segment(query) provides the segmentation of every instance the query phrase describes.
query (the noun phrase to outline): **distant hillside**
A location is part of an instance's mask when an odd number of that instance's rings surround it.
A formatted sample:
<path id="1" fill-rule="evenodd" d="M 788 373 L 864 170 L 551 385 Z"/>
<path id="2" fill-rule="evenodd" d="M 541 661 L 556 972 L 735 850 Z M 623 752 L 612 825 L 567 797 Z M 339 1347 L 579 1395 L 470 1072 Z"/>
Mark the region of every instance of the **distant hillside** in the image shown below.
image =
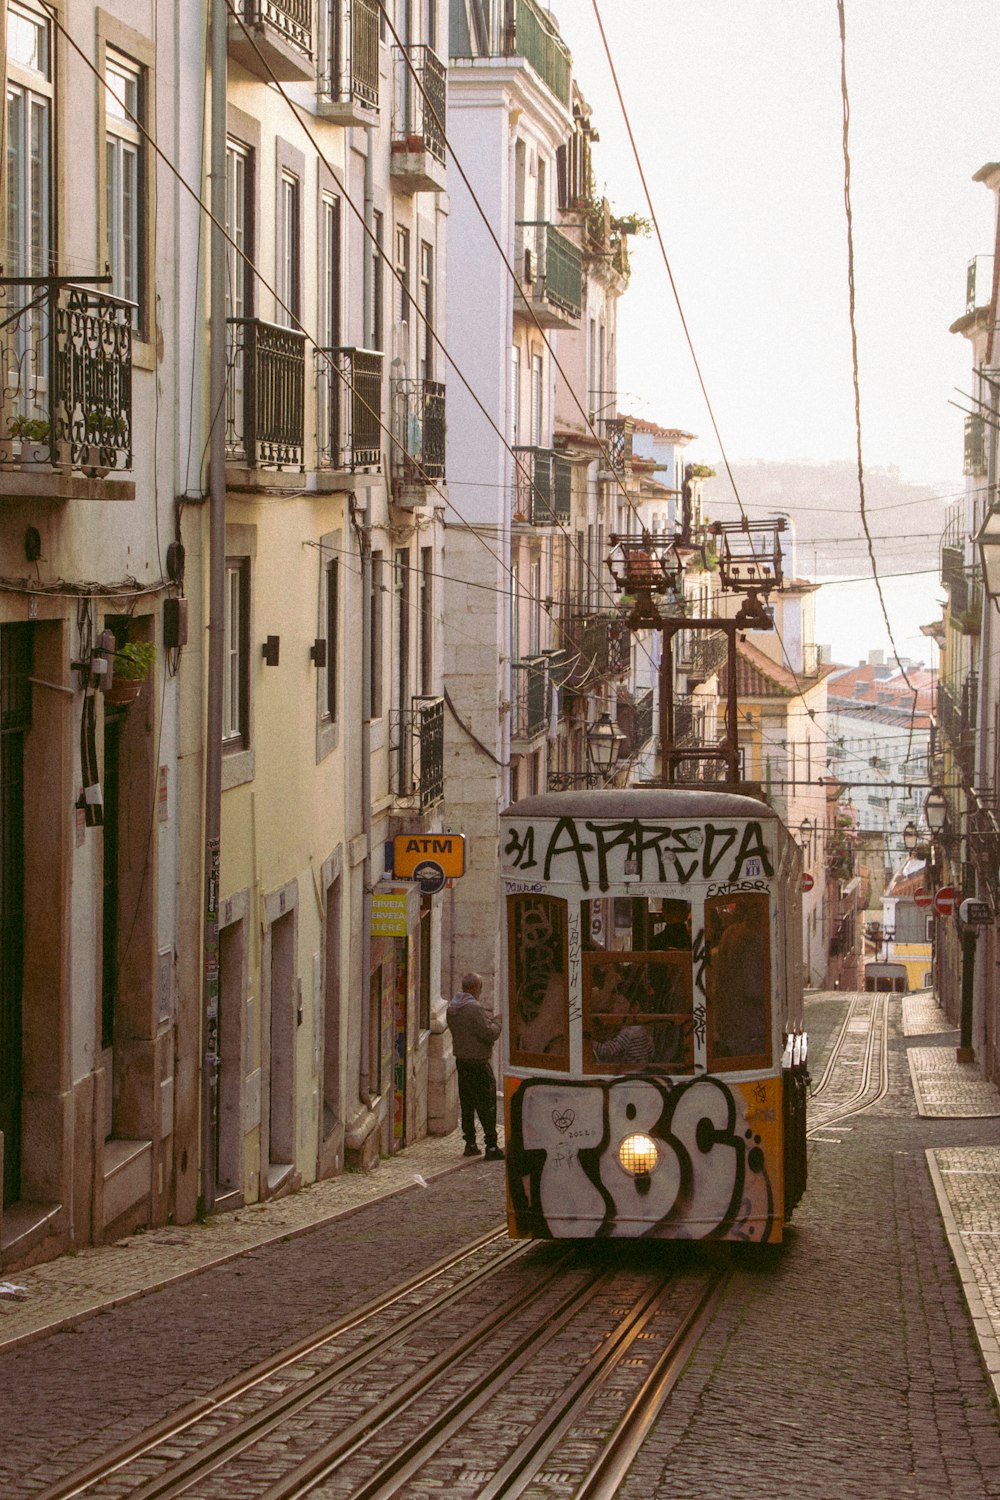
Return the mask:
<path id="1" fill-rule="evenodd" d="M 822 464 L 761 461 L 733 466 L 733 473 L 744 508 L 751 519 L 785 513 L 793 519 L 797 555 L 794 568 L 800 575 L 819 576 L 850 575 L 867 569 L 867 552 L 860 515 L 857 469 L 852 462 L 839 461 Z M 960 494 L 960 484 L 943 480 L 939 485 L 917 485 L 904 481 L 896 468 L 870 468 L 865 475 L 866 510 L 880 571 L 893 572 L 937 568 L 947 505 Z M 710 519 L 734 520 L 740 515 L 726 471 L 720 467 L 715 477 L 705 482 L 705 510 Z"/>

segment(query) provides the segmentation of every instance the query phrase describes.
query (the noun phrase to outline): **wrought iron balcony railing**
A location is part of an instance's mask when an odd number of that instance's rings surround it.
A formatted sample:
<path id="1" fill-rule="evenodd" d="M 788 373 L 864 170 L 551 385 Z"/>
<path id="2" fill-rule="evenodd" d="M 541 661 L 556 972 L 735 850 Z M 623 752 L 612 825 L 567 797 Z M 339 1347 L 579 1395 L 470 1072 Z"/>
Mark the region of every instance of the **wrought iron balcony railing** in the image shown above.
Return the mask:
<path id="1" fill-rule="evenodd" d="M 631 635 L 624 617 L 608 614 L 594 614 L 586 616 L 571 617 L 562 624 L 562 637 L 567 654 L 564 684 L 569 691 L 578 691 L 608 677 L 623 677 L 629 668 Z"/>
<path id="2" fill-rule="evenodd" d="M 381 406 L 383 356 L 381 352 L 345 347 L 317 349 L 317 468 L 350 472 L 381 472 L 382 439 Z"/>
<path id="3" fill-rule="evenodd" d="M 987 472 L 986 429 L 984 418 L 978 414 L 965 416 L 964 431 L 964 473 L 969 476 L 981 476 Z"/>
<path id="4" fill-rule="evenodd" d="M 630 418 L 606 417 L 599 420 L 598 431 L 604 442 L 606 454 L 602 456 L 601 468 L 615 475 L 630 476 L 632 469 L 634 421 Z"/>
<path id="5" fill-rule="evenodd" d="M 390 715 L 390 770 L 391 788 L 397 799 L 409 801 L 423 810 L 441 800 L 443 796 L 444 699 L 430 696 L 413 696 L 410 709 L 395 712 Z"/>
<path id="6" fill-rule="evenodd" d="M 571 483 L 572 467 L 569 459 L 553 450 L 527 446 L 515 446 L 513 450 L 515 462 L 514 479 L 513 520 L 534 525 L 550 525 L 568 521 L 571 513 Z"/>
<path id="7" fill-rule="evenodd" d="M 230 54 L 257 77 L 267 80 L 273 76 L 280 81 L 300 81 L 314 76 L 313 51 L 313 0 L 232 0 L 228 42 Z"/>
<path id="8" fill-rule="evenodd" d="M 443 164 L 446 156 L 446 118 L 447 70 L 431 47 L 424 45 L 414 45 L 404 48 L 395 47 L 393 57 L 395 78 L 392 125 L 392 150 L 427 151 Z"/>
<path id="9" fill-rule="evenodd" d="M 392 426 L 393 438 L 392 459 L 393 477 L 397 482 L 407 485 L 427 486 L 445 478 L 446 399 L 444 383 L 432 380 L 394 379 L 392 393 Z"/>
<path id="10" fill-rule="evenodd" d="M 80 468 L 90 474 L 131 471 L 133 454 L 132 407 L 132 303 L 56 277 L 34 279 L 0 278 L 0 355 L 4 380 L 0 419 L 0 461 L 4 466 L 49 465 L 62 472 Z"/>
<path id="11" fill-rule="evenodd" d="M 582 253 L 579 247 L 554 225 L 545 221 L 518 221 L 516 225 L 515 252 L 517 273 L 527 299 L 547 304 L 570 319 L 579 319 L 582 311 Z"/>
<path id="12" fill-rule="evenodd" d="M 619 754 L 619 762 L 623 759 L 638 755 L 653 736 L 653 689 L 651 688 L 634 698 L 620 690 L 617 699 L 617 725 L 626 738 Z"/>
<path id="13" fill-rule="evenodd" d="M 959 687 L 942 682 L 938 683 L 936 699 L 937 718 L 940 734 L 949 745 L 963 778 L 970 783 L 974 779 L 976 739 L 976 719 L 978 696 L 978 673 L 969 673 Z"/>
<path id="14" fill-rule="evenodd" d="M 450 44 L 451 56 L 468 58 L 491 57 L 519 57 L 528 62 L 553 94 L 567 107 L 570 102 L 571 57 L 568 49 L 556 31 L 553 22 L 533 0 L 506 0 L 505 5 L 475 6 L 471 8 L 473 27 L 451 25 Z"/>
<path id="15" fill-rule="evenodd" d="M 517 740 L 528 740 L 542 734 L 548 726 L 549 697 L 546 659 L 543 655 L 511 663 L 511 738 Z"/>
<path id="16" fill-rule="evenodd" d="M 362 119 L 377 111 L 379 106 L 379 9 L 373 0 L 327 0 L 327 32 L 318 81 L 320 105 L 323 113 L 328 114 L 360 105 Z"/>
<path id="17" fill-rule="evenodd" d="M 298 331 L 250 318 L 231 318 L 227 320 L 227 367 L 226 458 L 255 468 L 304 468 L 304 443 L 305 335 Z"/>
<path id="18" fill-rule="evenodd" d="M 687 673 L 690 681 L 703 682 L 726 665 L 728 651 L 728 640 L 725 632 L 712 630 L 683 630 L 678 633 L 678 645 L 675 652 L 678 662 Z"/>

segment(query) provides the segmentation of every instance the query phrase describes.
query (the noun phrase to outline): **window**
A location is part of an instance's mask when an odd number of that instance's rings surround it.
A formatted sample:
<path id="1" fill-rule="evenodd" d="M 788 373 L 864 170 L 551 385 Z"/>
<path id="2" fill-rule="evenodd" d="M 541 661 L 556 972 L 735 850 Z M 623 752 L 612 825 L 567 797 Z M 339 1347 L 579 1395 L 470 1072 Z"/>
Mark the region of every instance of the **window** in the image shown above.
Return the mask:
<path id="1" fill-rule="evenodd" d="M 584 1065 L 587 1072 L 607 1073 L 646 1067 L 675 1073 L 692 1071 L 694 1059 L 693 985 L 690 905 L 685 901 L 659 897 L 641 897 L 583 901 L 580 920 L 583 935 Z"/>
<path id="2" fill-rule="evenodd" d="M 338 716 L 338 668 L 339 646 L 338 623 L 339 599 L 339 560 L 332 560 L 326 564 L 326 644 L 325 695 L 323 707 L 323 717 L 335 723 Z"/>
<path id="3" fill-rule="evenodd" d="M 408 329 L 410 318 L 410 239 L 409 230 L 401 225 L 396 228 L 396 256 L 395 267 L 398 290 L 398 321 Z M 406 346 L 409 332 L 403 334 L 403 357 L 408 352 Z"/>
<path id="4" fill-rule="evenodd" d="M 249 558 L 231 558 L 226 560 L 223 699 L 223 751 L 244 750 L 249 742 L 249 657 L 250 567 Z"/>
<path id="5" fill-rule="evenodd" d="M 510 393 L 510 420 L 511 442 L 512 446 L 520 446 L 521 438 L 521 349 L 515 345 L 511 348 Z"/>
<path id="6" fill-rule="evenodd" d="M 529 617 L 529 656 L 535 657 L 539 654 L 541 647 L 541 617 L 542 603 L 541 564 L 540 560 L 531 562 L 530 569 Z"/>
<path id="7" fill-rule="evenodd" d="M 373 224 L 372 229 L 374 240 L 371 248 L 372 260 L 372 321 L 370 333 L 371 348 L 376 351 L 384 351 L 384 262 L 383 249 L 384 221 L 382 213 L 376 210 L 373 214 Z"/>
<path id="8" fill-rule="evenodd" d="M 567 958 L 567 908 L 563 899 L 533 894 L 508 896 L 508 970 L 510 977 L 510 1061 L 516 1066 L 531 1066 L 563 1071 L 569 1068 Z M 516 782 L 512 771 L 511 800 L 517 801 Z"/>
<path id="9" fill-rule="evenodd" d="M 300 297 L 299 251 L 300 243 L 300 197 L 299 180 L 294 174 L 283 171 L 280 178 L 278 223 L 277 286 L 278 303 L 277 322 L 287 327 L 297 326 L 301 314 Z"/>
<path id="10" fill-rule="evenodd" d="M 142 72 L 137 65 L 109 51 L 105 65 L 106 179 L 106 258 L 112 277 L 112 289 L 115 295 L 140 304 L 140 326 L 142 322 L 142 269 L 144 261 L 142 200 L 143 196 L 142 170 L 143 154 L 139 125 L 143 104 Z"/>
<path id="11" fill-rule="evenodd" d="M 433 566 L 434 558 L 433 547 L 421 548 L 420 603 L 420 691 L 427 697 L 433 693 Z"/>
<path id="12" fill-rule="evenodd" d="M 515 563 L 511 566 L 510 575 L 511 595 L 510 599 L 511 619 L 511 661 L 517 663 L 520 659 L 520 599 L 519 564 Z"/>
<path id="13" fill-rule="evenodd" d="M 47 20 L 11 5 L 7 17 L 7 241 L 6 272 L 12 276 L 47 275 L 51 268 L 51 181 L 52 177 L 51 138 L 52 98 L 50 25 Z"/>
<path id="14" fill-rule="evenodd" d="M 371 559 L 370 627 L 370 650 L 369 711 L 370 718 L 375 719 L 382 716 L 382 632 L 383 610 L 383 554 L 379 551 L 373 551 Z"/>
<path id="15" fill-rule="evenodd" d="M 398 549 L 395 554 L 395 596 L 396 706 L 402 713 L 408 709 L 409 690 L 410 556 L 408 549 Z"/>
<path id="16" fill-rule="evenodd" d="M 707 898 L 705 905 L 705 981 L 708 1003 L 708 1028 L 709 1066 L 713 1071 L 766 1066 L 770 1061 L 770 961 L 769 903 L 767 894 L 741 893 L 730 896 Z"/>
<path id="17" fill-rule="evenodd" d="M 324 195 L 321 206 L 320 333 L 321 347 L 338 348 L 341 341 L 341 248 L 340 201 L 337 197 Z"/>
<path id="18" fill-rule="evenodd" d="M 434 378 L 434 253 L 432 245 L 422 240 L 420 262 L 420 305 L 423 318 L 420 340 L 422 349 L 422 355 L 420 365 L 420 379 L 425 380 Z"/>
<path id="19" fill-rule="evenodd" d="M 543 417 L 542 356 L 537 354 L 532 356 L 531 369 L 530 445 L 537 447 L 542 446 Z"/>
<path id="20" fill-rule="evenodd" d="M 250 231 L 252 220 L 252 153 L 249 148 L 230 139 L 226 153 L 227 191 L 226 232 L 229 238 L 226 245 L 227 267 L 226 294 L 226 317 L 239 318 L 252 316 L 252 280 L 247 269 L 253 253 Z"/>

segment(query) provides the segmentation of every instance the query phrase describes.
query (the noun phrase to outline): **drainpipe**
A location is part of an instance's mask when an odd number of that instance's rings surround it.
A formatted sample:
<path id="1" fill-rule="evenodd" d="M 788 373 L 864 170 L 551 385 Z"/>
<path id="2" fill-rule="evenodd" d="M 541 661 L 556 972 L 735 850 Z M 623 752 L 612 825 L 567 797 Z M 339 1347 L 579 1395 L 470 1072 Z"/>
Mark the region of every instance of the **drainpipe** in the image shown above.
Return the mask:
<path id="1" fill-rule="evenodd" d="M 370 1052 L 371 1018 L 370 972 L 371 968 L 371 918 L 370 897 L 372 882 L 371 711 L 371 659 L 372 655 L 371 610 L 372 573 L 371 548 L 372 497 L 369 486 L 364 492 L 364 505 L 360 518 L 352 515 L 359 546 L 361 565 L 361 612 L 362 634 L 361 667 L 361 765 L 360 769 L 362 821 L 365 849 L 363 868 L 362 972 L 361 1097 L 370 1110 L 378 1097 L 371 1092 L 372 1059 Z M 363 301 L 364 341 L 367 347 L 373 344 L 374 289 L 372 276 L 374 211 L 374 127 L 366 127 L 366 150 L 364 170 L 363 201 L 365 252 L 363 263 Z"/>
<path id="2" fill-rule="evenodd" d="M 201 1127 L 202 1212 L 210 1212 L 215 1202 L 218 1055 L 219 960 L 219 885 L 220 875 L 225 547 L 225 442 L 224 407 L 226 380 L 226 244 L 221 227 L 226 219 L 226 118 L 228 15 L 226 0 L 211 0 L 211 130 L 210 201 L 212 213 L 210 263 L 210 516 L 206 741 L 205 750 L 205 900 L 203 934 Z"/>

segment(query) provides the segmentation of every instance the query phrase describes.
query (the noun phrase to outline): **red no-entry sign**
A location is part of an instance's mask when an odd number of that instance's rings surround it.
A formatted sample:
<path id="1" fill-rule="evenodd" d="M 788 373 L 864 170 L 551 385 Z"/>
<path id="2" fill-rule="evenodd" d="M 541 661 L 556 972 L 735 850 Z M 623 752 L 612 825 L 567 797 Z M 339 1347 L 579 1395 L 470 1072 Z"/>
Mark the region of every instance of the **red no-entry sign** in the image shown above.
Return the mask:
<path id="1" fill-rule="evenodd" d="M 808 872 L 804 872 L 801 881 L 801 888 L 802 892 L 807 893 L 811 891 L 815 884 L 813 875 Z"/>
<path id="2" fill-rule="evenodd" d="M 954 887 L 946 886 L 938 889 L 934 896 L 933 901 L 935 911 L 939 916 L 948 917 L 953 916 L 955 901 Z"/>
<path id="3" fill-rule="evenodd" d="M 921 890 L 914 893 L 913 899 L 915 904 L 922 909 L 930 906 L 934 899 L 933 893 L 927 890 Z"/>

